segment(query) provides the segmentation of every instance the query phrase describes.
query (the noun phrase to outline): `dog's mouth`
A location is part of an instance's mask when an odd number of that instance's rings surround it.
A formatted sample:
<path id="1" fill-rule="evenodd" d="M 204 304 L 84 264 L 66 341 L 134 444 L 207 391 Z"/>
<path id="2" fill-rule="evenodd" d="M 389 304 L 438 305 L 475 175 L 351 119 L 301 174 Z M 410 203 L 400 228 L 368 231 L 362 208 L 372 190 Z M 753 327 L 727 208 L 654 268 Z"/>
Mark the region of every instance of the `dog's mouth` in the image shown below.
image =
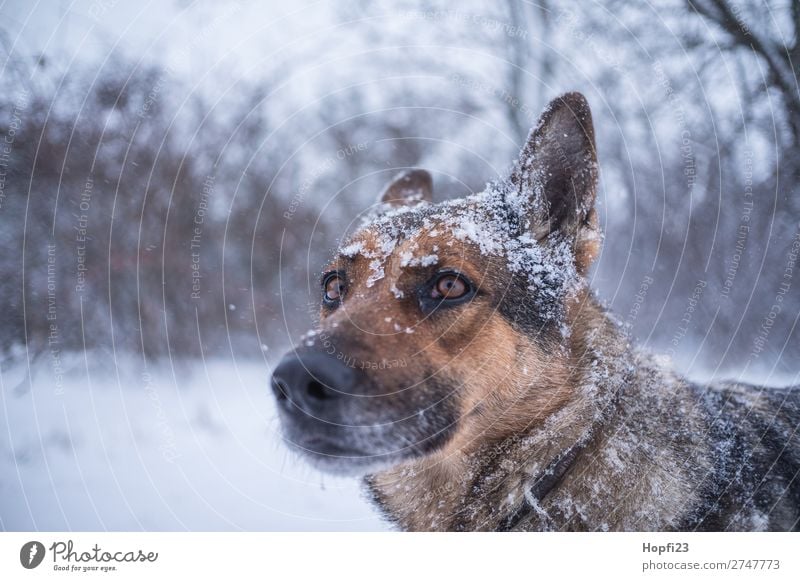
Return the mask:
<path id="1" fill-rule="evenodd" d="M 375 473 L 412 459 L 428 455 L 440 448 L 448 441 L 454 429 L 454 426 L 413 442 L 411 434 L 401 433 L 381 425 L 373 428 L 340 426 L 335 428 L 336 434 L 330 433 L 330 429 L 316 430 L 321 427 L 303 423 L 299 425 L 288 418 L 283 418 L 284 439 L 288 446 L 316 468 L 327 473 L 345 476 L 362 476 Z"/>
<path id="2" fill-rule="evenodd" d="M 329 456 L 334 459 L 361 459 L 371 456 L 355 447 L 344 444 L 325 437 L 315 436 L 311 436 L 291 443 L 294 448 L 299 449 L 306 454 L 311 454 L 323 456 Z"/>
<path id="3" fill-rule="evenodd" d="M 302 456 L 317 469 L 333 474 L 345 476 L 362 476 L 394 464 L 406 456 L 402 450 L 382 452 L 368 452 L 361 447 L 346 441 L 346 438 L 336 438 L 331 436 L 314 434 L 297 437 L 284 436 L 285 440 L 291 448 Z"/>

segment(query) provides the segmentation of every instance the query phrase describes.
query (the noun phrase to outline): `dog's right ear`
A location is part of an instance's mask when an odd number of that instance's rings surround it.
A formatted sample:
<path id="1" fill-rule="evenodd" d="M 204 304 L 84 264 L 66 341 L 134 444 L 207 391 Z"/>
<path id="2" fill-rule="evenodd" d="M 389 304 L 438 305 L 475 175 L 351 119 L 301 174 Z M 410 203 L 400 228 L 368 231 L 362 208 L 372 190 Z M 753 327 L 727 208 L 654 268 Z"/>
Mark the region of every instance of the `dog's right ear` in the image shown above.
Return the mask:
<path id="1" fill-rule="evenodd" d="M 579 93 L 569 93 L 553 100 L 544 111 L 522 150 L 509 180 L 511 188 L 506 197 L 528 221 L 537 239 L 554 235 L 564 236 L 573 242 L 578 270 L 584 274 L 599 251 L 600 239 L 595 203 L 598 176 L 593 124 L 588 101 Z"/>
<path id="2" fill-rule="evenodd" d="M 399 206 L 412 205 L 422 202 L 431 202 L 432 198 L 432 178 L 429 172 L 419 169 L 411 169 L 402 172 L 395 176 L 392 180 L 384 189 L 378 198 L 380 202 L 386 204 L 399 207 Z"/>

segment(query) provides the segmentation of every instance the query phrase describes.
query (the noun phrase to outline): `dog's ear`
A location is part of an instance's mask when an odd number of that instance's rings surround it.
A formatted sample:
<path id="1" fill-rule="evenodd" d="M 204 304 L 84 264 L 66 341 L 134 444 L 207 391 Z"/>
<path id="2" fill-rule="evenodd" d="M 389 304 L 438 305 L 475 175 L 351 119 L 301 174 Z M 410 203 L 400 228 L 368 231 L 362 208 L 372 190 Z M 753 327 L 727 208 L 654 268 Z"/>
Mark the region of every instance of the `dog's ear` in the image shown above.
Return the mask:
<path id="1" fill-rule="evenodd" d="M 521 202 L 531 227 L 540 238 L 557 232 L 574 240 L 578 270 L 585 273 L 599 251 L 600 243 L 595 203 L 598 174 L 593 125 L 590 109 L 584 95 L 573 92 L 554 99 L 545 109 L 522 150 L 510 178 L 511 194 Z"/>
<path id="2" fill-rule="evenodd" d="M 397 206 L 412 205 L 421 202 L 430 202 L 432 199 L 432 177 L 427 171 L 419 169 L 406 170 L 396 175 L 380 194 L 379 201 L 392 206 Z"/>

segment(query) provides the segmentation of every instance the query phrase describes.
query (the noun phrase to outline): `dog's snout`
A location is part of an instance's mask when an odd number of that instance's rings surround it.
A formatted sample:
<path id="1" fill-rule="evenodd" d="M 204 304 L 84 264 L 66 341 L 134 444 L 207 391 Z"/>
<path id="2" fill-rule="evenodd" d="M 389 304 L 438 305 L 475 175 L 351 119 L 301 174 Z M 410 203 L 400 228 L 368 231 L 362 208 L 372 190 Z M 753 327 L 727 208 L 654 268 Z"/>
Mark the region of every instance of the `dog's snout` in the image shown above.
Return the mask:
<path id="1" fill-rule="evenodd" d="M 278 402 L 289 411 L 301 411 L 311 415 L 318 415 L 335 401 L 345 396 L 352 390 L 355 383 L 355 370 L 336 359 L 323 353 L 311 352 L 300 353 L 296 352 L 286 355 L 275 369 L 271 381 L 272 389 Z"/>

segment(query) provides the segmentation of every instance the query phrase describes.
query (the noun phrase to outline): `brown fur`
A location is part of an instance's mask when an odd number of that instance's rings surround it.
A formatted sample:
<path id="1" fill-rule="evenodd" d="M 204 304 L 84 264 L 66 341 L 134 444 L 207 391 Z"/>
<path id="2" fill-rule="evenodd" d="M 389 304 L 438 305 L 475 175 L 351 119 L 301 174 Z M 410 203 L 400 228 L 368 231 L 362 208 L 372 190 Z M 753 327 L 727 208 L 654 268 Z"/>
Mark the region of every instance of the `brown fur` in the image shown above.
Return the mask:
<path id="1" fill-rule="evenodd" d="M 367 489 L 390 521 L 407 530 L 791 530 L 800 522 L 800 397 L 797 390 L 766 390 L 734 385 L 698 386 L 680 378 L 648 354 L 633 349 L 618 326 L 593 297 L 584 278 L 601 247 L 594 202 L 597 174 L 592 118 L 584 97 L 571 93 L 554 102 L 543 115 L 507 181 L 481 195 L 442 205 L 430 205 L 432 181 L 421 169 L 400 175 L 382 193 L 382 211 L 350 238 L 326 270 L 342 283 L 343 297 L 324 301 L 318 333 L 276 369 L 273 382 L 289 442 L 325 470 L 367 473 Z M 455 273 L 470 283 L 464 300 L 430 299 L 442 274 Z"/>

